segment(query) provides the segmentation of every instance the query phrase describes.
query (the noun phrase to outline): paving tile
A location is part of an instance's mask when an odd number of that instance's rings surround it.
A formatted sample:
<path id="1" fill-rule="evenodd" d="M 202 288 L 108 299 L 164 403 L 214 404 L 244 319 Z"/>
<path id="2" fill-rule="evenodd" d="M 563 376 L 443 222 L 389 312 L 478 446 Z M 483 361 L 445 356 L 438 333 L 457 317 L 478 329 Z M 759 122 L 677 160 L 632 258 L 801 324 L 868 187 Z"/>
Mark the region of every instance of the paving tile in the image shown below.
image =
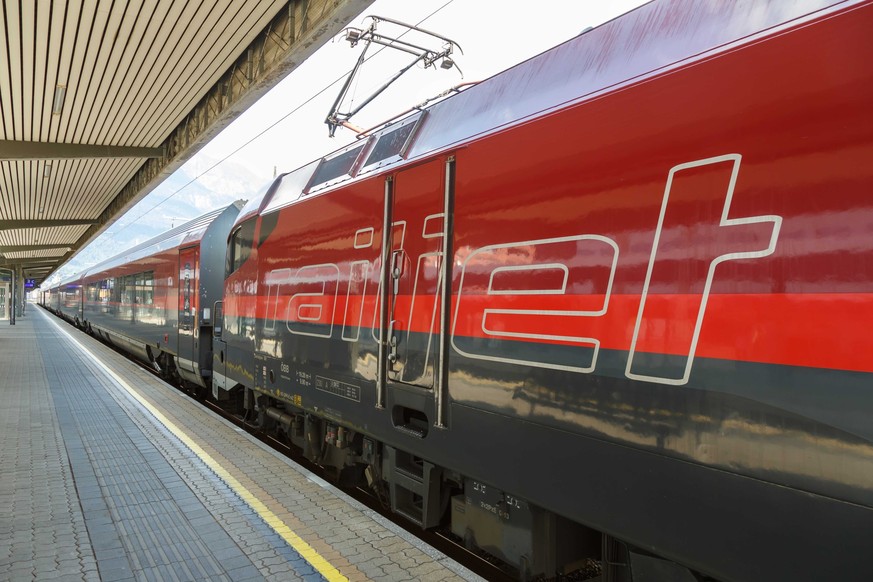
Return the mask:
<path id="1" fill-rule="evenodd" d="M 115 570 L 105 570 L 101 569 L 99 572 L 100 578 L 103 582 L 126 582 L 135 580 L 135 578 L 131 572 L 125 569 Z"/>
<path id="2" fill-rule="evenodd" d="M 0 520 L 0 561 L 0 566 L 17 566 L 27 580 L 35 568 L 50 575 L 79 580 L 274 580 L 321 579 L 320 575 L 175 436 L 140 407 L 123 389 L 98 371 L 89 357 L 74 349 L 39 313 L 21 319 L 12 336 L 0 325 L 0 369 L 21 380 L 0 411 L 0 466 L 11 467 L 0 484 L 0 506 L 12 507 L 13 520 Z M 201 408 L 109 350 L 70 328 L 72 332 L 175 424 L 180 427 L 287 524 L 352 580 L 376 577 L 414 578 L 418 560 L 430 560 L 434 570 L 419 570 L 423 575 L 442 574 L 444 579 L 458 579 L 456 573 L 422 552 L 408 553 L 414 545 L 362 507 Z M 3 554 L 3 539 L 18 540 Z"/>
<path id="3" fill-rule="evenodd" d="M 23 579 L 32 576 L 33 572 L 33 565 L 29 563 L 27 564 L 16 564 L 11 567 L 7 572 L 10 580 Z"/>

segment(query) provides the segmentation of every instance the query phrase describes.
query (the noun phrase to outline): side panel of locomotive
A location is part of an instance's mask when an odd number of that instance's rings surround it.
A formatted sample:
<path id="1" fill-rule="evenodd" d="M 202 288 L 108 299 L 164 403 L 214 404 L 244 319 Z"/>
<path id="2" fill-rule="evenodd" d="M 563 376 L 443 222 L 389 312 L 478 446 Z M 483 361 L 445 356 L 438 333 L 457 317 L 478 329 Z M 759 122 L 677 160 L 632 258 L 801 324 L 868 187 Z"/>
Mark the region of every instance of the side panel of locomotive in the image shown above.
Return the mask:
<path id="1" fill-rule="evenodd" d="M 870 200 L 873 124 L 867 106 L 873 99 L 873 72 L 856 50 L 869 44 L 873 10 L 870 6 L 798 29 L 474 144 L 458 152 L 454 223 L 455 275 L 450 391 L 455 407 L 450 432 L 470 430 L 456 454 L 468 471 L 487 462 L 491 481 L 556 511 L 598 526 L 727 579 L 808 579 L 816 576 L 852 579 L 868 569 L 863 532 L 873 506 L 873 451 L 870 340 L 863 323 L 873 318 L 873 205 Z M 596 443 L 600 439 L 663 457 L 660 463 Z M 842 554 L 839 576 L 830 558 L 832 550 Z M 818 61 L 796 57 L 814 46 Z M 494 415 L 526 420 L 501 425 Z M 552 439 L 539 434 L 540 427 L 554 428 Z M 627 514 L 646 516 L 631 525 Z M 690 531 L 709 532 L 696 540 Z"/>
<path id="2" fill-rule="evenodd" d="M 865 108 L 873 99 L 873 72 L 865 60 L 873 6 L 867 2 L 814 23 L 788 28 L 750 42 L 562 109 L 559 98 L 542 104 L 551 114 L 466 142 L 467 119 L 493 130 L 482 118 L 507 113 L 506 78 L 534 86 L 570 75 L 581 60 L 570 42 L 515 71 L 432 108 L 422 126 L 414 162 L 334 188 L 315 189 L 283 208 L 266 207 L 252 226 L 250 255 L 232 272 L 225 290 L 225 318 L 255 351 L 254 364 L 238 376 L 244 385 L 478 481 L 587 525 L 722 579 L 850 579 L 873 569 L 866 534 L 873 505 L 873 436 L 869 428 L 870 340 L 863 328 L 873 305 L 873 206 L 869 202 L 873 125 Z M 451 302 L 443 313 L 444 242 L 451 242 Z"/>
<path id="3" fill-rule="evenodd" d="M 871 340 L 863 322 L 873 319 L 873 204 L 869 196 L 873 172 L 873 123 L 867 107 L 873 100 L 873 70 L 848 49 L 871 44 L 865 33 L 873 23 L 873 8 L 868 7 L 731 53 L 470 145 L 456 154 L 454 314 L 452 396 L 455 403 L 603 438 L 873 507 L 873 436 L 868 417 L 873 412 Z M 809 45 L 827 55 L 827 65 L 795 61 Z M 581 131 L 565 138 L 556 153 L 554 138 L 572 127 Z"/>

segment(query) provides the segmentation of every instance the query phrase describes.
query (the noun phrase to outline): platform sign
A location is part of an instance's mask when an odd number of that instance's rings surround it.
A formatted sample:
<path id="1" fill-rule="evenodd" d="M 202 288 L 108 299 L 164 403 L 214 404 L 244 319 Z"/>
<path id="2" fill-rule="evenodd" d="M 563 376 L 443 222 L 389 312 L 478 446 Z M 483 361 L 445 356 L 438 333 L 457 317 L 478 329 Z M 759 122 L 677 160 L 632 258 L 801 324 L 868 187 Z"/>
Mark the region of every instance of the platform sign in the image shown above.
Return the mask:
<path id="1" fill-rule="evenodd" d="M 34 279 L 29 278 L 25 279 L 25 285 L 24 285 L 26 289 L 32 289 L 36 287 L 35 279 Z"/>

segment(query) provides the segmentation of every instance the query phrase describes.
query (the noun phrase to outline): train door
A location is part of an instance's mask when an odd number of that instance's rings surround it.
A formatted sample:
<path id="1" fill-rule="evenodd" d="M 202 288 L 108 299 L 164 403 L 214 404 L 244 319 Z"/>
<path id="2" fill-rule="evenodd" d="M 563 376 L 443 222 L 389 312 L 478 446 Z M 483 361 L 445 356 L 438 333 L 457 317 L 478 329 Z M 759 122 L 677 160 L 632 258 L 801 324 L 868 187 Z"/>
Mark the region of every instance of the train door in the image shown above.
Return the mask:
<path id="1" fill-rule="evenodd" d="M 443 311 L 445 270 L 443 265 L 444 245 L 448 242 L 447 223 L 444 219 L 451 188 L 446 186 L 452 181 L 453 161 L 438 159 L 399 173 L 394 178 L 390 209 L 393 236 L 389 244 L 387 282 L 388 333 L 386 367 L 389 390 L 401 385 L 433 390 L 440 382 L 444 334 Z M 441 413 L 434 422 L 439 425 Z"/>
<path id="2" fill-rule="evenodd" d="M 199 253 L 197 247 L 189 247 L 180 251 L 179 260 L 178 315 L 178 354 L 180 358 L 192 362 L 198 362 L 197 352 L 198 330 L 197 320 L 198 296 Z"/>

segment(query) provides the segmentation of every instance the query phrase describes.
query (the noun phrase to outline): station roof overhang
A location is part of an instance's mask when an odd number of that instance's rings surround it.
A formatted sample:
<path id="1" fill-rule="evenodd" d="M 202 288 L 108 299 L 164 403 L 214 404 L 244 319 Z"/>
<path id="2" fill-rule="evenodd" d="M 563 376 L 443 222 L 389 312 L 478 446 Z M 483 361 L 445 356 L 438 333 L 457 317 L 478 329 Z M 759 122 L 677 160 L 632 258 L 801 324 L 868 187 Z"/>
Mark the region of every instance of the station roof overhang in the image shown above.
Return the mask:
<path id="1" fill-rule="evenodd" d="M 162 0 L 127 2 L 66 0 L 50 2 L 0 2 L 0 267 L 20 268 L 25 276 L 41 282 L 171 174 L 236 117 L 342 29 L 374 0 Z"/>

